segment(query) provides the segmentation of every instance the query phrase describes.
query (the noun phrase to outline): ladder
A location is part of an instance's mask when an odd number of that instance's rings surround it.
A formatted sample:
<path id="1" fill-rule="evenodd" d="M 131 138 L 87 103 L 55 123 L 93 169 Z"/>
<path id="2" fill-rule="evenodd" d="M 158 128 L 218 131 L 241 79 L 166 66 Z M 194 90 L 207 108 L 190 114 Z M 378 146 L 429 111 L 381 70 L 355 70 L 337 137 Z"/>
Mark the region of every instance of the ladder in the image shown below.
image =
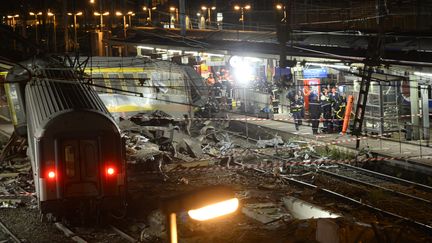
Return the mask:
<path id="1" fill-rule="evenodd" d="M 373 70 L 374 69 L 370 66 L 365 65 L 363 70 L 362 71 L 362 78 L 360 86 L 360 89 L 358 97 L 357 102 L 353 124 L 352 134 L 357 136 L 358 137 L 361 135 L 364 117 L 367 101 Z M 358 139 L 356 141 L 356 148 L 358 149 L 360 145 L 360 140 Z"/>

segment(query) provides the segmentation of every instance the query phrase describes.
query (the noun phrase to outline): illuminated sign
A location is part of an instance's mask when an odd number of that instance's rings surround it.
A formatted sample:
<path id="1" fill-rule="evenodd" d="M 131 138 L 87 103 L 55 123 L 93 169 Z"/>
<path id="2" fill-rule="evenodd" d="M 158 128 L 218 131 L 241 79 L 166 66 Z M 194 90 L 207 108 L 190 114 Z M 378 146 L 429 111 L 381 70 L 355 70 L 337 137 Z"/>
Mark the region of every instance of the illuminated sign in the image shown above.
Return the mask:
<path id="1" fill-rule="evenodd" d="M 328 72 L 326 68 L 313 68 L 311 69 L 304 69 L 303 72 L 303 77 L 306 78 L 327 78 L 328 74 Z"/>

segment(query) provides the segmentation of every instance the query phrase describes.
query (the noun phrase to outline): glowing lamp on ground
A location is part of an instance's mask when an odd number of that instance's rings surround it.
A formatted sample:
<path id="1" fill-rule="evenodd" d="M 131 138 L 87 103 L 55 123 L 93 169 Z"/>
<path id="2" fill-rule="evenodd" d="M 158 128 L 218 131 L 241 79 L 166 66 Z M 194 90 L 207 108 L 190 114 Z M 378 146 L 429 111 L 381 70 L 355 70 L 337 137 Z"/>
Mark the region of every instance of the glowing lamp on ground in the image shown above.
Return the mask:
<path id="1" fill-rule="evenodd" d="M 212 186 L 174 197 L 166 199 L 162 204 L 162 209 L 167 216 L 168 226 L 168 233 L 170 238 L 170 242 L 175 243 L 177 242 L 177 234 L 176 213 L 187 211 L 189 216 L 193 219 L 201 221 L 209 220 L 233 213 L 239 208 L 239 202 L 231 188 L 223 186 Z"/>
<path id="2" fill-rule="evenodd" d="M 200 221 L 203 221 L 215 218 L 229 214 L 230 214 L 236 211 L 239 205 L 239 201 L 237 198 L 233 198 L 222 202 L 217 203 L 197 209 L 191 210 L 188 211 L 188 215 L 193 219 Z"/>

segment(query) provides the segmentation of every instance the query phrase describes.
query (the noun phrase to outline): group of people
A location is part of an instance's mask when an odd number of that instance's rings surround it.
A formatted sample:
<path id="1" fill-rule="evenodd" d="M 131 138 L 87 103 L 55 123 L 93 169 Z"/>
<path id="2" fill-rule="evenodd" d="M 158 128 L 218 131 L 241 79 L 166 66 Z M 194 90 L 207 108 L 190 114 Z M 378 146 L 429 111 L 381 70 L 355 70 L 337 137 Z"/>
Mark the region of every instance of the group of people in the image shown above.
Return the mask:
<path id="1" fill-rule="evenodd" d="M 329 92 L 329 88 L 323 88 L 320 95 L 312 91 L 308 96 L 309 102 L 308 112 L 309 110 L 309 116 L 312 127 L 313 134 L 318 134 L 319 123 L 322 119 L 323 123 L 322 133 L 326 133 L 341 132 L 345 113 L 346 103 L 346 97 L 343 92 L 339 93 L 337 87 L 332 87 Z M 294 119 L 296 130 L 299 130 L 299 126 L 302 125 L 302 120 L 304 119 L 305 111 L 305 105 L 303 95 L 301 90 L 294 95 L 289 95 L 290 103 L 290 109 Z"/>

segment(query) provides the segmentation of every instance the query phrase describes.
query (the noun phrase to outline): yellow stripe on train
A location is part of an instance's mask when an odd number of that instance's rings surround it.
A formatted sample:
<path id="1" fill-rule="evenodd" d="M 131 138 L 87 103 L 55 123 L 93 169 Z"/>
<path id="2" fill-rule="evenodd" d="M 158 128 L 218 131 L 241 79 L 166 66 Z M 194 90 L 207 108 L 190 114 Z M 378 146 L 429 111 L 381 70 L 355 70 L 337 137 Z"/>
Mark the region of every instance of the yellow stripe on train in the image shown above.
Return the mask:
<path id="1" fill-rule="evenodd" d="M 106 106 L 108 110 L 110 113 L 131 112 L 151 111 L 160 109 L 162 106 L 164 111 L 168 112 L 172 111 L 173 112 L 186 112 L 188 111 L 188 107 L 184 105 L 177 105 L 169 104 L 163 105 L 164 104 L 159 104 L 157 105 L 146 105 L 142 106 L 132 105 L 120 105 L 116 106 L 112 105 L 108 105 Z"/>
<path id="2" fill-rule="evenodd" d="M 92 73 L 116 73 L 133 72 L 131 73 L 140 72 L 144 72 L 144 68 L 142 67 L 121 67 L 105 68 L 94 67 L 90 68 L 86 68 L 85 72 L 88 74 Z M 146 68 L 145 71 L 149 71 L 149 68 Z"/>

